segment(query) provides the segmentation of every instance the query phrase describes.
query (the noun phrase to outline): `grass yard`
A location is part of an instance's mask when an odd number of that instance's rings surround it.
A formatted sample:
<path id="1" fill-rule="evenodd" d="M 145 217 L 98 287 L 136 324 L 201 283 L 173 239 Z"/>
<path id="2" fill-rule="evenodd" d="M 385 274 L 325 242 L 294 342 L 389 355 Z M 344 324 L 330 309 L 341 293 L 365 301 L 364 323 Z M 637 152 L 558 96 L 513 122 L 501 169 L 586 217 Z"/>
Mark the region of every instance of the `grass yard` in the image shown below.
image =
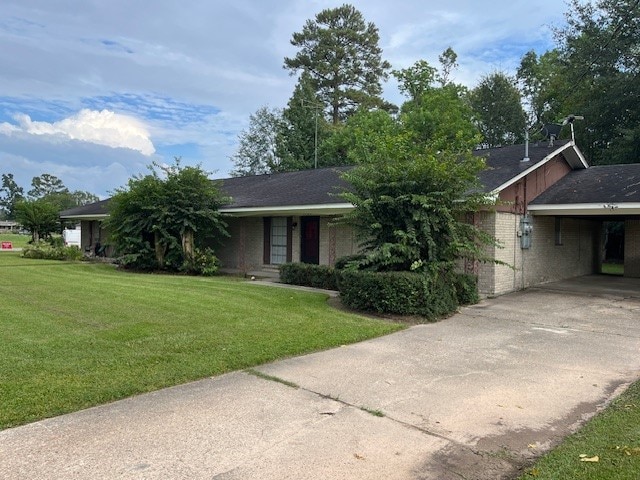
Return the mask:
<path id="1" fill-rule="evenodd" d="M 601 267 L 601 271 L 603 274 L 614 275 L 623 275 L 624 273 L 624 264 L 616 263 L 603 263 Z"/>
<path id="2" fill-rule="evenodd" d="M 26 423 L 172 385 L 257 365 L 277 359 L 354 342 L 396 331 L 403 326 L 334 310 L 328 306 L 324 295 L 255 285 L 230 277 L 203 278 L 180 276 L 137 274 L 119 271 L 108 265 L 23 259 L 16 252 L 0 254 L 0 330 L 3 339 L 0 354 L 0 429 Z"/>
<path id="3" fill-rule="evenodd" d="M 26 235 L 14 233 L 0 233 L 0 242 L 12 242 L 13 248 L 22 248 L 26 246 L 31 239 L 31 235 Z"/>
<path id="4" fill-rule="evenodd" d="M 584 480 L 638 480 L 640 476 L 640 381 L 634 384 L 608 407 L 579 431 L 565 440 L 561 445 L 539 460 L 520 480 L 554 480 L 561 479 Z"/>

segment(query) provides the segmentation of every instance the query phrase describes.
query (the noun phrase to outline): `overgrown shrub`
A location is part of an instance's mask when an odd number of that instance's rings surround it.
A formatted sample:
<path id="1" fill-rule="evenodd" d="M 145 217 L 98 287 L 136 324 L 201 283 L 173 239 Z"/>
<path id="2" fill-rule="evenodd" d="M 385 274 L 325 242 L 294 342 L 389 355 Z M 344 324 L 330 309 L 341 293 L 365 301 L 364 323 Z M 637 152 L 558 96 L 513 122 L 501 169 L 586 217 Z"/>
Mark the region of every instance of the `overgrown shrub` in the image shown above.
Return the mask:
<path id="1" fill-rule="evenodd" d="M 477 283 L 477 278 L 475 275 L 456 273 L 454 276 L 455 283 L 454 284 L 457 300 L 460 305 L 471 305 L 479 302 L 479 298 Z"/>
<path id="2" fill-rule="evenodd" d="M 54 248 L 60 248 L 65 246 L 63 237 L 59 236 L 52 236 L 47 239 L 47 242 Z"/>
<path id="3" fill-rule="evenodd" d="M 454 312 L 458 306 L 454 284 L 455 273 L 444 271 L 432 273 L 396 272 L 382 272 L 343 270 L 339 276 L 339 287 L 341 299 L 345 305 L 358 310 L 405 315 L 420 315 L 430 320 Z"/>
<path id="4" fill-rule="evenodd" d="M 53 246 L 45 241 L 41 241 L 23 248 L 22 257 L 26 258 L 55 260 L 74 261 L 82 260 L 83 256 L 82 251 L 76 246 Z"/>
<path id="5" fill-rule="evenodd" d="M 283 283 L 333 290 L 337 290 L 336 270 L 330 266 L 300 263 L 288 263 L 280 266 L 280 278 Z"/>
<path id="6" fill-rule="evenodd" d="M 216 274 L 219 268 L 219 261 L 210 248 L 201 249 L 195 248 L 191 258 L 185 260 L 180 270 L 191 275 L 192 274 L 206 276 L 211 276 Z"/>
<path id="7" fill-rule="evenodd" d="M 355 254 L 353 255 L 343 256 L 336 261 L 334 267 L 337 270 L 342 270 L 349 267 L 349 264 L 353 262 L 358 262 L 364 260 L 365 256 L 364 254 Z"/>

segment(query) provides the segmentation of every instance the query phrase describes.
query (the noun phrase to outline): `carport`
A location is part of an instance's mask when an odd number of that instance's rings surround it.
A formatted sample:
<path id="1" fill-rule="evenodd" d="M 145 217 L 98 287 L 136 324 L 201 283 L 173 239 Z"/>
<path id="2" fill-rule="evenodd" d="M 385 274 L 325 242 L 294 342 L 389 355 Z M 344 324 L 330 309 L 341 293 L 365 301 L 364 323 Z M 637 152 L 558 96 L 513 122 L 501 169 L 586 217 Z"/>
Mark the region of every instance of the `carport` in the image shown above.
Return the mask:
<path id="1" fill-rule="evenodd" d="M 553 216 L 556 220 L 556 236 L 562 236 L 562 218 L 586 218 L 600 223 L 601 227 L 598 237 L 593 239 L 600 252 L 604 252 L 604 223 L 617 221 L 624 223 L 624 277 L 640 278 L 640 164 L 619 165 L 597 166 L 571 172 L 530 203 L 528 210 L 533 216 Z"/>

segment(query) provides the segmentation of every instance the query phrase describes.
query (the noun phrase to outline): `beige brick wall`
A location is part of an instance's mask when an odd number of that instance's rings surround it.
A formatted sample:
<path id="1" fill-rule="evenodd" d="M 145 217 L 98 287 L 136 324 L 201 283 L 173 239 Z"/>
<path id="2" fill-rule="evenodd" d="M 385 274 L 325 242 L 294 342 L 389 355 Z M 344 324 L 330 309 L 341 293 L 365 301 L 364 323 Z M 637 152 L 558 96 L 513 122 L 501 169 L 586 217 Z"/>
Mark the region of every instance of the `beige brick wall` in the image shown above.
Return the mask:
<path id="1" fill-rule="evenodd" d="M 229 237 L 224 240 L 224 245 L 217 250 L 216 254 L 220 260 L 222 268 L 233 269 L 237 269 L 241 271 L 247 271 L 261 268 L 263 264 L 263 221 L 262 217 L 241 217 L 239 218 L 227 217 Z"/>
<path id="2" fill-rule="evenodd" d="M 534 217 L 534 229 L 531 250 L 523 252 L 523 263 L 522 267 L 525 280 L 525 286 L 540 284 L 595 273 L 598 267 L 598 243 L 601 223 L 587 219 L 581 219 L 561 218 L 561 229 L 562 245 L 556 245 L 555 224 L 555 217 Z"/>
<path id="3" fill-rule="evenodd" d="M 522 288 L 522 271 L 514 267 L 521 263 L 522 253 L 520 246 L 520 239 L 516 236 L 521 216 L 502 212 L 482 212 L 477 215 L 478 226 L 495 237 L 498 242 L 498 246 L 491 246 L 486 249 L 488 256 L 497 260 L 503 264 L 497 264 L 490 262 L 479 264 L 478 288 L 481 295 L 496 295 L 516 290 Z"/>
<path id="4" fill-rule="evenodd" d="M 335 223 L 337 217 L 320 217 L 320 265 L 334 265 L 336 260 L 344 256 L 355 254 L 358 250 L 358 246 L 353 229 L 349 226 Z M 293 261 L 299 261 L 299 255 L 297 260 Z"/>
<path id="5" fill-rule="evenodd" d="M 486 231 L 492 233 L 500 244 L 501 248 L 491 247 L 486 252 L 509 266 L 489 263 L 481 264 L 479 270 L 479 292 L 484 295 L 497 295 L 539 284 L 595 273 L 597 264 L 597 249 L 599 230 L 599 223 L 594 221 L 562 218 L 562 245 L 556 245 L 555 226 L 555 217 L 532 217 L 533 229 L 530 249 L 520 249 L 520 239 L 517 235 L 520 225 L 521 216 L 508 213 L 497 212 L 478 214 L 478 225 Z"/>
<path id="6" fill-rule="evenodd" d="M 227 217 L 229 237 L 224 242 L 224 246 L 218 249 L 217 254 L 223 268 L 244 271 L 259 269 L 263 267 L 263 217 L 241 217 L 237 218 Z M 335 217 L 320 217 L 320 231 L 319 260 L 321 265 L 333 265 L 338 258 L 346 255 L 350 255 L 357 252 L 357 242 L 351 227 L 344 225 L 334 225 Z M 292 232 L 292 261 L 299 262 L 301 249 L 301 220 L 299 216 L 295 216 L 291 219 L 296 226 Z"/>
<path id="7" fill-rule="evenodd" d="M 625 240 L 624 263 L 624 276 L 627 277 L 640 278 L 640 220 L 625 220 Z"/>

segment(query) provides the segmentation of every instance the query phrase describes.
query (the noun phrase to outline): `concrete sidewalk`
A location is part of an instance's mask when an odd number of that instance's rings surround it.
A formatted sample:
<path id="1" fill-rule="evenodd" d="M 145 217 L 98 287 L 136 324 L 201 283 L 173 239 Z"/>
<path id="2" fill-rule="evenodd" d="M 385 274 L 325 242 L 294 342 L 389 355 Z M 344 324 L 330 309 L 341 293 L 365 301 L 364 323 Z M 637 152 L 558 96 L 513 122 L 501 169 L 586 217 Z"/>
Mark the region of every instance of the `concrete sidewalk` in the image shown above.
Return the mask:
<path id="1" fill-rule="evenodd" d="M 591 282 L 586 285 L 556 284 L 485 301 L 439 323 L 412 327 L 402 332 L 366 342 L 270 364 L 257 369 L 263 377 L 243 371 L 172 388 L 0 432 L 0 478 L 23 479 L 176 478 L 239 479 L 410 479 L 511 478 L 525 461 L 555 444 L 640 374 L 640 297 L 624 294 L 625 289 L 609 289 L 604 296 Z"/>

